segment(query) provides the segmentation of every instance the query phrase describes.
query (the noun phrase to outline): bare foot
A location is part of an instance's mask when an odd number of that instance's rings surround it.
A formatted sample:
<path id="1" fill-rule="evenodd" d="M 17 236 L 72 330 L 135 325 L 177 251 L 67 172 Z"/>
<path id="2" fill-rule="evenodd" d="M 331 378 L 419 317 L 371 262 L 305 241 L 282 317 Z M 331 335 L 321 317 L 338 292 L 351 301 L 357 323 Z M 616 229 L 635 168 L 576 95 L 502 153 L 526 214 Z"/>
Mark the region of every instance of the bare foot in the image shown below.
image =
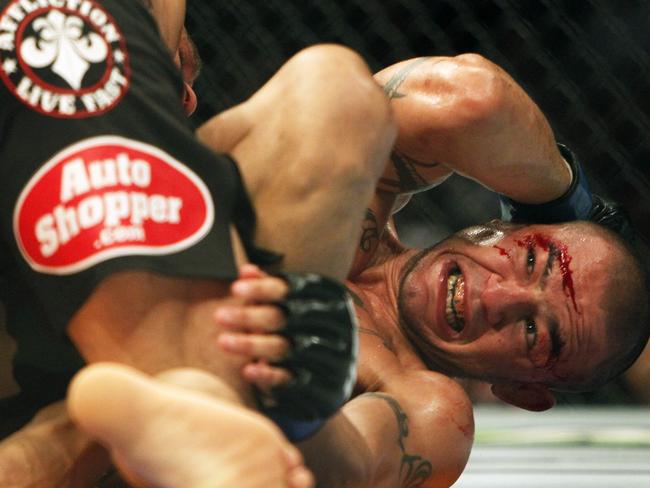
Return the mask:
<path id="1" fill-rule="evenodd" d="M 67 402 L 70 415 L 80 428 L 109 448 L 121 472 L 136 486 L 172 488 L 217 488 L 221 487 L 258 488 L 309 488 L 313 486 L 312 474 L 303 466 L 300 454 L 268 419 L 254 412 L 241 407 L 229 399 L 224 401 L 213 395 L 219 388 L 196 388 L 207 383 L 208 376 L 218 385 L 218 379 L 198 371 L 190 387 L 183 387 L 150 377 L 125 366 L 113 364 L 98 364 L 84 368 L 74 379 L 69 389 Z"/>

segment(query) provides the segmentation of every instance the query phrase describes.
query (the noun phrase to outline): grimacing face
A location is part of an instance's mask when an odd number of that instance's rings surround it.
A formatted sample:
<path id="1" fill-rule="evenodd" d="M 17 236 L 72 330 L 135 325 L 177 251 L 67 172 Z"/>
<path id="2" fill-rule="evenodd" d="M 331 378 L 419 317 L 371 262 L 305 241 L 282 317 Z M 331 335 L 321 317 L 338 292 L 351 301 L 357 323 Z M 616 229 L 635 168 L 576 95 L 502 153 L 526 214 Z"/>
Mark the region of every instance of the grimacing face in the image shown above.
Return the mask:
<path id="1" fill-rule="evenodd" d="M 607 292 L 607 273 L 620 251 L 600 235 L 589 235 L 584 226 L 573 224 L 520 226 L 496 222 L 466 229 L 416 256 L 404 272 L 399 291 L 400 316 L 407 334 L 433 368 L 454 376 L 475 378 L 494 383 L 506 382 L 556 384 L 588 377 L 607 356 L 606 315 L 600 304 Z"/>

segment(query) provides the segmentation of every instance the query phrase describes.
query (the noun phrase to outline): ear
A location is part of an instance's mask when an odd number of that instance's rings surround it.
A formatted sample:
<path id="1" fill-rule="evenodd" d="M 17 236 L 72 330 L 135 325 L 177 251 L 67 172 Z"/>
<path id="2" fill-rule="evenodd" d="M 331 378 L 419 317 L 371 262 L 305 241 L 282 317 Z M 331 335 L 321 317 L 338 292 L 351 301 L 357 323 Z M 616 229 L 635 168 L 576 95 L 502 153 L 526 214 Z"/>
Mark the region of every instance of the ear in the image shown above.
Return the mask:
<path id="1" fill-rule="evenodd" d="M 523 384 L 517 383 L 502 384 L 492 385 L 491 389 L 493 394 L 502 401 L 526 410 L 535 411 L 544 411 L 552 408 L 555 404 L 555 396 L 545 385 L 538 383 Z"/>
<path id="2" fill-rule="evenodd" d="M 198 104 L 197 101 L 197 97 L 191 85 L 184 82 L 184 89 L 183 98 L 182 102 L 185 113 L 188 117 L 192 115 L 196 109 Z"/>

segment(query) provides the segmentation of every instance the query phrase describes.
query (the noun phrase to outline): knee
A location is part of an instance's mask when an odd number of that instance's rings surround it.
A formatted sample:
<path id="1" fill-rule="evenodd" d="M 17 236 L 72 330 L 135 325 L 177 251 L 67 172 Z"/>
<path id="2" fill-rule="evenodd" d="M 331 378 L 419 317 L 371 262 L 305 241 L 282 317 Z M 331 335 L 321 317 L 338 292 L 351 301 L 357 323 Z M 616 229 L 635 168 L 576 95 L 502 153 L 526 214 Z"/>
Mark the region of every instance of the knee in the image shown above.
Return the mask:
<path id="1" fill-rule="evenodd" d="M 383 90 L 373 77 L 372 73 L 363 58 L 356 52 L 346 47 L 332 44 L 324 44 L 310 47 L 298 53 L 292 60 L 301 74 L 302 81 L 309 92 L 322 98 L 329 108 L 324 115 L 333 118 L 343 116 L 356 126 L 373 125 L 382 126 L 392 124 L 392 113 L 390 103 Z"/>
<path id="2" fill-rule="evenodd" d="M 310 99 L 302 105 L 312 105 L 317 113 L 323 133 L 314 135 L 318 137 L 327 136 L 321 140 L 334 142 L 323 161 L 328 167 L 329 172 L 339 169 L 348 177 L 355 173 L 365 177 L 378 178 L 381 174 L 395 139 L 397 130 L 389 99 L 376 81 L 363 58 L 353 50 L 339 45 L 328 44 L 314 46 L 303 50 L 294 56 L 289 63 L 296 73 L 300 92 Z"/>
<path id="3" fill-rule="evenodd" d="M 303 49 L 296 54 L 287 62 L 285 66 L 299 73 L 302 79 L 310 83 L 315 83 L 321 80 L 337 84 L 342 80 L 352 83 L 365 79 L 372 79 L 372 74 L 362 57 L 355 51 L 342 45 L 332 44 L 318 44 Z"/>

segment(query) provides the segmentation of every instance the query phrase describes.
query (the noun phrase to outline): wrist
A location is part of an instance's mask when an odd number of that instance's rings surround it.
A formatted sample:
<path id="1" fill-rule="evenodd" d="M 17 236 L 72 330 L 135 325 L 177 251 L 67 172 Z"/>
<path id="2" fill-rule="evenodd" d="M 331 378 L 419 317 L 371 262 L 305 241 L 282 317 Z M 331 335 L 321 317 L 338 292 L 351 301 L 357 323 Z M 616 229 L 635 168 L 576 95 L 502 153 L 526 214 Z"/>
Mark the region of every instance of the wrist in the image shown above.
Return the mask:
<path id="1" fill-rule="evenodd" d="M 571 184 L 562 196 L 549 202 L 540 204 L 529 204 L 521 203 L 500 194 L 502 219 L 509 221 L 549 223 L 587 219 L 592 208 L 593 202 L 585 174 L 575 154 L 564 145 L 558 144 L 560 152 L 571 172 Z"/>

